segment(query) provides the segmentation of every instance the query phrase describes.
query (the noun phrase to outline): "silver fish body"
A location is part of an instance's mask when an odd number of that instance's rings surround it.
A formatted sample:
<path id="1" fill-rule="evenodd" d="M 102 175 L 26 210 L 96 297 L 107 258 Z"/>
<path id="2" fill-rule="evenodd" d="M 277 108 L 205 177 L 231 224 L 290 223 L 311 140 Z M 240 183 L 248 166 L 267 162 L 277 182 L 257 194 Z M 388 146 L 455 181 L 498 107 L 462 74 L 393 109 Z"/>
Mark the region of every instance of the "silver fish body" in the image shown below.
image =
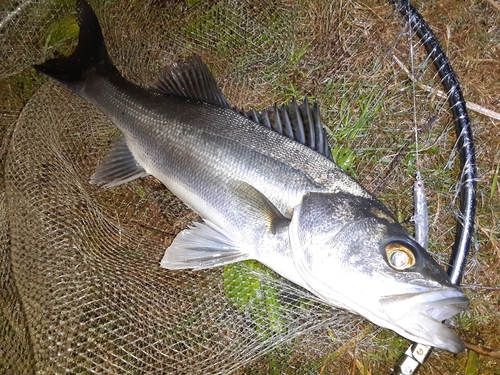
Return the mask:
<path id="1" fill-rule="evenodd" d="M 463 342 L 440 322 L 465 309 L 469 300 L 452 284 L 444 271 L 399 224 L 382 204 L 326 157 L 306 146 L 246 118 L 229 106 L 218 90 L 208 70 L 197 57 L 174 65 L 163 75 L 156 89 L 144 89 L 124 79 L 113 66 L 107 54 L 97 19 L 91 8 L 83 1 L 78 1 L 81 33 L 78 47 L 71 56 L 48 61 L 34 68 L 53 77 L 102 110 L 123 133 L 124 138 L 117 141 L 90 181 L 111 186 L 150 174 L 154 176 L 203 218 L 204 222 L 180 233 L 166 251 L 160 266 L 171 269 L 214 267 L 246 259 L 258 260 L 279 274 L 322 298 L 326 303 L 348 309 L 364 316 L 378 325 L 389 328 L 412 340 L 455 352 L 463 350 Z"/>

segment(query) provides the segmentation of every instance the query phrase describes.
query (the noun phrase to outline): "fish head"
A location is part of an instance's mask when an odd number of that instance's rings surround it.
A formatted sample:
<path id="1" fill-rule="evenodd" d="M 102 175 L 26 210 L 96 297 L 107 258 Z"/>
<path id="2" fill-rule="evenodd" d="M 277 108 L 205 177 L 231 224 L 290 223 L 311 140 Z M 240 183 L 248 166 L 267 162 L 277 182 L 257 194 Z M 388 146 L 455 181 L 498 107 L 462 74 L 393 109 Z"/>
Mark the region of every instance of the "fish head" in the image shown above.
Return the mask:
<path id="1" fill-rule="evenodd" d="M 468 307 L 469 301 L 458 287 L 452 284 L 447 274 L 396 220 L 382 203 L 371 197 L 362 197 L 344 193 L 309 193 L 304 196 L 300 205 L 295 208 L 290 226 L 289 233 L 295 265 L 308 289 L 330 304 L 351 310 L 378 325 L 392 330 L 412 341 L 454 352 L 464 351 L 464 343 L 456 334 L 442 324 L 443 320 L 450 318 Z"/>

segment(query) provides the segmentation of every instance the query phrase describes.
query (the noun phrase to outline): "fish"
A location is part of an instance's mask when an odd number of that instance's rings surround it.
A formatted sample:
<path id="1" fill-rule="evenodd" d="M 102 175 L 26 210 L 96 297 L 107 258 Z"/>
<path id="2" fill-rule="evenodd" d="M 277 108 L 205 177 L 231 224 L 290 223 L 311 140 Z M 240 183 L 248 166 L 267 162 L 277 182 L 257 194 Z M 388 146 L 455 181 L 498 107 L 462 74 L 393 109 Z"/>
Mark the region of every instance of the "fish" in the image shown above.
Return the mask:
<path id="1" fill-rule="evenodd" d="M 34 66 L 37 71 L 46 74 L 101 110 L 121 132 L 91 178 L 89 183 L 108 188 L 151 175 L 202 217 L 202 221 L 179 233 L 166 250 L 159 266 L 168 269 L 205 269 L 250 259 L 257 260 L 283 277 L 319 297 L 324 303 L 349 310 L 408 339 L 455 353 L 464 350 L 464 342 L 441 322 L 465 310 L 469 302 L 460 289 L 451 282 L 447 274 L 399 223 L 383 204 L 331 160 L 317 107 L 302 103 L 247 112 L 233 108 L 218 87 L 213 75 L 199 57 L 193 56 L 174 62 L 160 73 L 157 82 L 149 87 L 142 87 L 124 78 L 113 63 L 107 51 L 97 16 L 85 0 L 77 0 L 77 12 L 80 29 L 78 44 L 70 56 L 56 57 Z"/>

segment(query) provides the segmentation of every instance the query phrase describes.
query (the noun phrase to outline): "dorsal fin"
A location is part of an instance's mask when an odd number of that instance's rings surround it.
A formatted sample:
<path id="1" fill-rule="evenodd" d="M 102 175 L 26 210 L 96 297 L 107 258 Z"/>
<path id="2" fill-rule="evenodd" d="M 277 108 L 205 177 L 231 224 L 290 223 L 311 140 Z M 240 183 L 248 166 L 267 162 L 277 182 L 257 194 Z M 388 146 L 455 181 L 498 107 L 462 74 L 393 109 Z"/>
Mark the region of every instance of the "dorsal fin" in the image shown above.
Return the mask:
<path id="1" fill-rule="evenodd" d="M 261 125 L 271 129 L 312 149 L 318 152 L 329 159 L 333 160 L 325 128 L 322 127 L 321 122 L 318 102 L 316 100 L 313 106 L 309 105 L 307 97 L 306 96 L 302 104 L 299 106 L 294 98 L 289 105 L 274 106 L 258 111 L 252 108 L 248 111 L 240 110 L 239 112 L 246 117 Z"/>
<path id="2" fill-rule="evenodd" d="M 232 108 L 218 87 L 214 77 L 198 55 L 193 55 L 185 59 L 177 61 L 163 69 L 158 80 L 151 88 L 161 93 L 206 102 L 210 104 L 225 108 Z"/>
<path id="3" fill-rule="evenodd" d="M 314 106 L 310 106 L 306 97 L 300 107 L 294 98 L 289 105 L 274 106 L 258 111 L 252 108 L 248 111 L 233 109 L 248 118 L 261 125 L 271 129 L 312 149 L 333 161 L 327 138 L 326 131 L 321 125 L 318 102 L 315 101 Z M 162 71 L 158 80 L 151 88 L 161 93 L 204 102 L 224 108 L 232 108 L 218 87 L 214 77 L 198 55 L 193 55 L 183 60 L 176 61 Z"/>

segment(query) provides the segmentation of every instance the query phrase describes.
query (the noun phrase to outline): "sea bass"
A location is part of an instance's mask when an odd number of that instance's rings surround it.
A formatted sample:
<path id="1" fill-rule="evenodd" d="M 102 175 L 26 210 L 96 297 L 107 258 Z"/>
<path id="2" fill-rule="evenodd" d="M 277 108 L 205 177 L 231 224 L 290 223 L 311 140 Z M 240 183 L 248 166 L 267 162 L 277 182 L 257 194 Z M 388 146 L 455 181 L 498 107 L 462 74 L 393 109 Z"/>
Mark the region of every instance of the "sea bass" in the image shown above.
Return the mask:
<path id="1" fill-rule="evenodd" d="M 290 132 L 290 120 L 281 125 L 279 109 L 267 111 L 272 115 L 249 118 L 231 107 L 218 88 L 215 80 L 200 58 L 194 57 L 173 64 L 165 70 L 154 88 L 143 88 L 123 78 L 113 64 L 108 54 L 98 20 L 90 6 L 83 0 L 77 2 L 80 29 L 79 42 L 71 56 L 51 59 L 35 68 L 60 82 L 72 91 L 96 106 L 116 125 L 123 135 L 113 142 L 112 149 L 97 168 L 90 182 L 110 187 L 148 175 L 154 176 L 203 218 L 203 222 L 181 232 L 166 251 L 160 266 L 170 269 L 198 269 L 219 266 L 247 259 L 256 259 L 282 276 L 320 297 L 325 303 L 352 311 L 411 340 L 457 353 L 465 348 L 462 340 L 440 322 L 468 308 L 468 300 L 459 289 L 451 283 L 446 273 L 402 227 L 384 205 L 325 156 L 322 134 L 317 128 L 318 111 L 304 106 L 286 107 L 281 113 L 285 118 L 290 114 L 299 114 Z M 257 121 L 260 117 L 273 125 L 265 126 Z M 293 133 L 304 140 L 293 140 Z"/>

